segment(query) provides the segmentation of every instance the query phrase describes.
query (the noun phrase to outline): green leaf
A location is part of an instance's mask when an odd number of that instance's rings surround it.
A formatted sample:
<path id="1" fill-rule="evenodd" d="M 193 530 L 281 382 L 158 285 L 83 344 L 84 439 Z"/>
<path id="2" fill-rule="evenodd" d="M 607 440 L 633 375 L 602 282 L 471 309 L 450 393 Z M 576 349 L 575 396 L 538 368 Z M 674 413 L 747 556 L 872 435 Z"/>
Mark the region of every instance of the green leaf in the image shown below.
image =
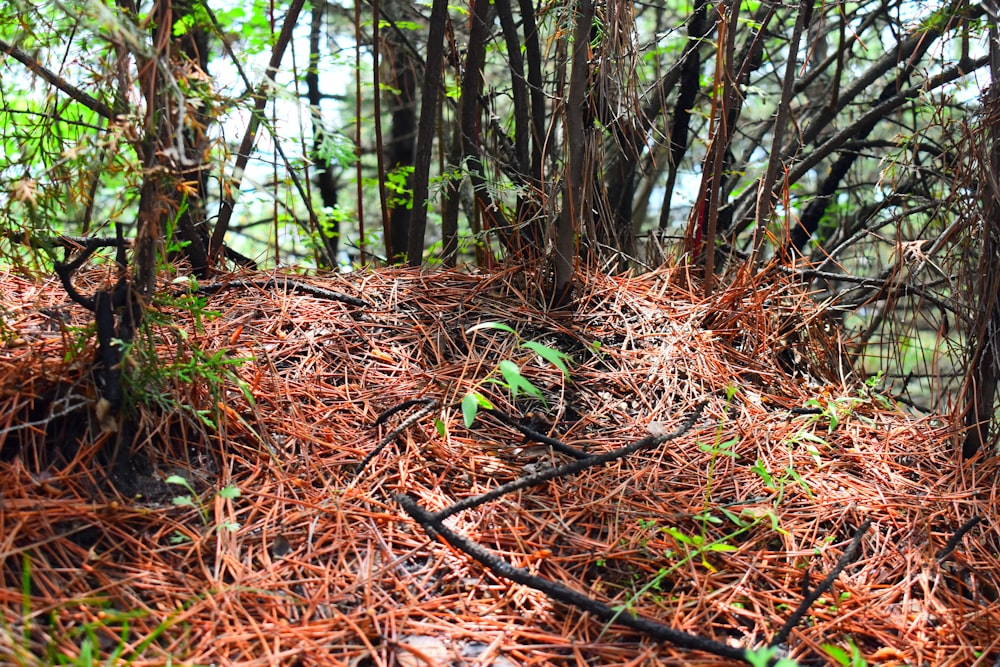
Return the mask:
<path id="1" fill-rule="evenodd" d="M 507 384 L 512 388 L 520 381 L 523 380 L 519 366 L 512 361 L 504 359 L 499 363 L 498 368 Z"/>
<path id="2" fill-rule="evenodd" d="M 696 541 L 675 527 L 666 527 L 665 531 L 680 543 L 691 545 Z"/>
<path id="3" fill-rule="evenodd" d="M 749 526 L 747 522 L 743 521 L 741 517 L 733 512 L 723 507 L 719 509 L 731 522 L 739 528 L 745 528 Z"/>
<path id="4" fill-rule="evenodd" d="M 521 370 L 517 364 L 509 360 L 502 360 L 498 367 L 511 393 L 512 398 L 516 399 L 519 393 L 523 392 L 539 399 L 544 403 L 544 397 L 542 391 L 521 375 Z"/>
<path id="5" fill-rule="evenodd" d="M 792 437 L 791 442 L 796 444 L 804 441 L 808 441 L 827 446 L 830 444 L 824 439 L 810 432 L 805 431 L 801 431 Z"/>
<path id="6" fill-rule="evenodd" d="M 768 667 L 772 658 L 778 650 L 776 647 L 769 647 L 765 646 L 755 650 L 748 650 L 745 656 L 748 663 L 755 667 Z"/>
<path id="7" fill-rule="evenodd" d="M 847 667 L 852 663 L 849 655 L 845 650 L 838 646 L 830 644 L 823 644 L 822 648 L 840 665 Z"/>
<path id="8" fill-rule="evenodd" d="M 463 398 L 461 404 L 465 426 L 468 428 L 471 427 L 478 412 L 479 404 L 474 394 L 468 393 Z"/>
<path id="9" fill-rule="evenodd" d="M 172 484 L 181 486 L 188 490 L 193 492 L 193 490 L 189 483 L 185 478 L 178 475 L 170 475 L 164 480 L 168 484 Z"/>
<path id="10" fill-rule="evenodd" d="M 810 488 L 806 482 L 796 470 L 790 465 L 786 469 L 786 474 L 799 484 L 800 486 L 810 499 L 815 498 Z"/>
<path id="11" fill-rule="evenodd" d="M 560 351 L 534 341 L 528 341 L 521 344 L 521 347 L 530 349 L 563 372 L 564 377 L 568 380 L 570 376 L 567 362 L 571 362 L 573 357 Z"/>
<path id="12" fill-rule="evenodd" d="M 503 331 L 517 335 L 515 330 L 508 325 L 498 322 L 482 322 L 471 327 L 466 330 L 466 334 L 470 334 L 480 330 L 491 329 Z"/>
<path id="13" fill-rule="evenodd" d="M 758 458 L 755 464 L 750 469 L 760 477 L 766 486 L 772 489 L 775 488 L 773 478 L 767 470 L 761 458 Z"/>
<path id="14" fill-rule="evenodd" d="M 488 409 L 492 409 L 492 405 L 488 399 L 476 392 L 471 391 L 462 398 L 461 404 L 464 421 L 467 428 L 470 428 L 475 420 L 477 414 L 480 407 Z"/>
<path id="15" fill-rule="evenodd" d="M 218 495 L 223 498 L 230 499 L 238 498 L 241 494 L 241 493 L 238 487 L 231 485 L 224 488 L 218 492 Z"/>
<path id="16" fill-rule="evenodd" d="M 829 416 L 829 432 L 833 432 L 839 424 L 839 419 L 837 414 L 836 405 L 833 403 L 829 403 L 827 409 Z"/>

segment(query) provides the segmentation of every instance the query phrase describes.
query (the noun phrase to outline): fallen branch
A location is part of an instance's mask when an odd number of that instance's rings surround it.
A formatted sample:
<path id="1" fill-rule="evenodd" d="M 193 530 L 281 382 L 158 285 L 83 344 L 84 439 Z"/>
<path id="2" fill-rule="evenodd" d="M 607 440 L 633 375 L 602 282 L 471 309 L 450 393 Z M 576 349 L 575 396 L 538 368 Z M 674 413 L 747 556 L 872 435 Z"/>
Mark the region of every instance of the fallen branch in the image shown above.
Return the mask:
<path id="1" fill-rule="evenodd" d="M 770 646 L 775 647 L 785 642 L 792 631 L 815 601 L 830 588 L 839 575 L 846 566 L 855 560 L 862 538 L 872 523 L 872 519 L 866 519 L 857 530 L 850 544 L 833 569 L 816 588 L 809 592 L 783 626 L 771 641 Z"/>
<path id="2" fill-rule="evenodd" d="M 457 534 L 446 527 L 441 520 L 420 506 L 412 496 L 401 494 L 395 498 L 407 513 L 419 523 L 431 537 L 440 536 L 451 546 L 465 553 L 484 565 L 495 575 L 535 589 L 558 601 L 575 607 L 592 615 L 599 620 L 626 626 L 662 641 L 669 642 L 683 648 L 702 651 L 722 657 L 749 662 L 746 650 L 676 629 L 643 616 L 623 614 L 616 608 L 563 585 L 533 574 L 524 569 L 516 567 L 477 544 Z"/>
<path id="3" fill-rule="evenodd" d="M 277 288 L 284 288 L 318 297 L 323 299 L 339 301 L 359 307 L 370 307 L 370 303 L 362 299 L 286 278 L 273 278 L 258 280 L 233 280 L 199 285 L 196 293 L 205 294 L 216 294 L 227 289 L 255 287 L 262 290 Z M 187 289 L 179 290 L 179 295 L 188 293 Z"/>
<path id="4" fill-rule="evenodd" d="M 372 451 L 368 453 L 356 467 L 355 474 L 360 474 L 370 461 L 377 455 L 402 432 L 421 418 L 431 413 L 438 404 L 438 400 L 431 398 L 419 398 L 405 401 L 384 411 L 375 421 L 374 426 L 376 427 L 384 423 L 394 414 L 414 405 L 421 405 L 422 407 L 404 420 L 385 436 L 381 440 Z"/>
<path id="5" fill-rule="evenodd" d="M 980 515 L 975 515 L 964 523 L 947 542 L 945 545 L 935 556 L 936 560 L 939 564 L 944 562 L 954 552 L 962 538 L 977 524 L 983 519 Z"/>
<path id="6" fill-rule="evenodd" d="M 681 436 L 691 428 L 700 415 L 706 404 L 702 402 L 681 426 L 672 433 L 661 435 L 653 435 L 613 451 L 581 459 L 559 466 L 542 470 L 536 473 L 524 476 L 478 496 L 470 497 L 452 504 L 433 515 L 435 521 L 440 521 L 456 513 L 482 505 L 517 490 L 537 485 L 552 479 L 566 477 L 591 467 L 611 462 L 642 450 L 655 447 Z"/>
<path id="7" fill-rule="evenodd" d="M 519 431 L 529 440 L 547 445 L 554 450 L 580 460 L 589 459 L 592 455 L 564 443 L 560 440 L 538 432 L 527 425 L 500 411 L 495 408 L 483 408 L 481 412 L 491 415 L 503 423 Z"/>

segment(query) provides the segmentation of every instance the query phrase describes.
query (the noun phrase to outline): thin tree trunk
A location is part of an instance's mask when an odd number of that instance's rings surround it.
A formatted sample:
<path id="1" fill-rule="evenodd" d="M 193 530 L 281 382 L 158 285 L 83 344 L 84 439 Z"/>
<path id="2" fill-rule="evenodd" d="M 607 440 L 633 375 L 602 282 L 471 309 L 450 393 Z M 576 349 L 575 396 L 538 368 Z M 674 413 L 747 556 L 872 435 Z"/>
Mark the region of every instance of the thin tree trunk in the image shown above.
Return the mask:
<path id="1" fill-rule="evenodd" d="M 671 125 L 670 146 L 666 187 L 658 225 L 660 230 L 665 230 L 669 224 L 672 195 L 675 187 L 679 166 L 688 148 L 688 137 L 691 115 L 694 109 L 696 96 L 700 90 L 701 62 L 700 54 L 706 38 L 715 24 L 708 22 L 708 0 L 697 0 L 688 23 L 688 40 L 680 59 L 680 82 Z"/>
<path id="2" fill-rule="evenodd" d="M 490 0 L 475 0 L 473 4 L 469 42 L 467 49 L 458 108 L 459 120 L 455 139 L 449 161 L 451 169 L 460 169 L 464 163 L 478 200 L 484 183 L 479 153 L 477 123 L 480 112 L 480 100 L 483 84 L 483 68 L 487 43 L 489 36 L 489 27 L 492 22 Z M 442 223 L 443 239 L 443 257 L 446 265 L 454 266 L 457 250 L 457 222 L 460 205 L 461 178 L 452 178 L 447 189 Z"/>
<path id="3" fill-rule="evenodd" d="M 567 157 L 565 182 L 561 209 L 557 224 L 554 264 L 555 283 L 551 301 L 555 307 L 564 305 L 570 297 L 577 253 L 577 237 L 583 220 L 586 216 L 583 204 L 584 166 L 586 138 L 584 128 L 586 93 L 589 80 L 589 42 L 594 13 L 593 0 L 580 0 L 577 9 L 576 25 L 573 44 L 569 90 L 565 110 L 565 137 Z"/>
<path id="4" fill-rule="evenodd" d="M 530 153 L 531 125 L 531 106 L 524 69 L 524 60 L 521 53 L 521 45 L 509 0 L 494 0 L 505 41 L 508 61 L 511 69 L 511 86 L 513 101 L 514 141 L 514 153 L 516 157 L 515 174 L 517 185 L 521 186 L 529 184 L 537 186 L 531 173 Z M 521 237 L 527 236 L 520 230 L 534 219 L 538 211 L 538 193 L 532 189 L 521 188 L 517 197 L 516 210 L 517 229 L 510 236 L 507 242 L 517 253 L 522 251 Z"/>
<path id="5" fill-rule="evenodd" d="M 437 119 L 439 91 L 444 63 L 444 37 L 448 15 L 448 0 L 434 0 L 431 13 L 423 81 L 420 115 L 418 120 L 413 182 L 413 205 L 407 249 L 409 266 L 420 266 L 422 259 L 426 230 L 430 165 L 432 154 L 435 127 Z"/>
<path id="6" fill-rule="evenodd" d="M 527 67 L 527 80 L 531 102 L 531 137 L 532 141 L 531 164 L 531 175 L 536 187 L 540 189 L 543 183 L 543 168 L 545 137 L 546 107 L 546 97 L 543 87 L 542 68 L 542 59 L 533 7 L 531 0 L 519 0 L 519 4 L 524 37 L 525 58 Z M 538 192 L 539 199 L 544 199 L 544 193 Z M 538 244 L 542 242 L 539 237 Z"/>
<path id="7" fill-rule="evenodd" d="M 1000 166 L 1000 33 L 996 24 L 1000 18 L 1000 7 L 995 0 L 983 3 L 990 17 L 988 32 L 991 78 L 992 84 L 987 91 L 982 117 L 988 125 L 985 131 L 986 154 L 979 157 L 988 160 L 988 164 L 979 166 L 981 170 L 988 170 L 988 176 L 981 179 L 981 206 L 984 216 L 982 228 L 983 244 L 980 262 L 981 269 L 976 284 L 981 290 L 979 316 L 975 325 L 976 348 L 965 386 L 965 421 L 968 428 L 962 451 L 963 458 L 968 458 L 995 445 L 990 429 L 995 421 L 995 400 L 998 381 L 998 346 L 1000 342 L 1000 276 L 998 272 L 998 254 L 1000 243 L 1000 194 L 992 184 Z"/>
<path id="8" fill-rule="evenodd" d="M 412 193 L 416 132 L 416 64 L 402 46 L 393 42 L 390 32 L 385 37 L 384 66 L 387 74 L 383 79 L 393 92 L 389 95 L 391 116 L 389 136 L 385 144 L 386 171 L 384 180 L 392 186 L 386 202 L 391 237 L 389 245 L 390 258 L 393 263 L 403 262 L 409 246 L 410 228 L 413 207 L 418 204 L 405 195 L 405 191 Z M 418 262 L 422 255 L 422 247 L 417 253 Z"/>
<path id="9" fill-rule="evenodd" d="M 785 132 L 790 110 L 798 66 L 797 59 L 801 36 L 810 23 L 812 15 L 813 0 L 802 0 L 788 47 L 788 58 L 786 62 L 780 101 L 775 115 L 772 144 L 766 169 L 758 188 L 755 212 L 755 225 L 752 249 L 753 255 L 750 265 L 755 265 L 765 238 L 766 227 L 775 208 L 775 200 L 773 193 L 779 170 L 783 165 L 784 157 L 781 152 L 781 148 L 785 141 Z"/>
<path id="10" fill-rule="evenodd" d="M 239 147 L 231 181 L 223 189 L 223 194 L 217 223 L 210 240 L 209 251 L 210 262 L 214 262 L 220 255 L 244 172 L 254 145 L 265 105 L 269 98 L 267 91 L 274 89 L 274 76 L 280 64 L 305 0 L 292 0 L 277 39 L 274 44 L 264 82 L 259 85 L 254 95 L 254 107 L 251 113 L 247 129 Z"/>
<path id="11" fill-rule="evenodd" d="M 313 7 L 310 25 L 310 40 L 309 67 L 305 77 L 312 122 L 313 144 L 312 162 L 316 165 L 316 182 L 324 208 L 334 209 L 338 202 L 338 192 L 330 161 L 322 149 L 326 136 L 326 130 L 322 119 L 321 106 L 322 94 L 319 83 L 320 38 L 323 19 L 325 15 L 325 5 L 317 2 Z M 335 218 L 323 216 L 328 220 L 327 226 L 313 230 L 319 237 L 322 246 L 318 254 L 319 267 L 332 268 L 336 265 L 339 240 L 339 228 Z"/>

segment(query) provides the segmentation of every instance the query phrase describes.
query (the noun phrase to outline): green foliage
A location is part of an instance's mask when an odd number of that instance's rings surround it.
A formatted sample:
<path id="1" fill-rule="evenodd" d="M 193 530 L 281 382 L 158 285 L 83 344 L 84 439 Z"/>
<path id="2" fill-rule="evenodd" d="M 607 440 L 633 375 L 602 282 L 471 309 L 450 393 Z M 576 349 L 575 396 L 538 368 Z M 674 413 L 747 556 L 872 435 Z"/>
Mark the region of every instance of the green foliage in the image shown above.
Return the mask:
<path id="1" fill-rule="evenodd" d="M 838 427 L 842 420 L 850 416 L 854 408 L 864 401 L 853 397 L 841 397 L 823 402 L 818 399 L 809 399 L 805 404 L 805 408 L 816 408 L 819 414 L 811 415 L 806 422 L 813 424 L 825 419 L 828 423 L 828 433 L 833 433 Z"/>
<path id="2" fill-rule="evenodd" d="M 385 179 L 385 185 L 388 195 L 388 199 L 387 204 L 392 207 L 404 207 L 410 210 L 413 206 L 413 192 L 409 185 L 409 180 L 413 172 L 413 166 L 400 166 L 388 172 Z"/>
<path id="3" fill-rule="evenodd" d="M 207 526 L 209 522 L 209 506 L 199 498 L 187 479 L 179 475 L 171 475 L 164 479 L 166 483 L 180 486 L 189 493 L 173 497 L 172 502 L 175 506 L 184 507 L 193 507 L 197 509 L 203 525 Z M 231 500 L 240 497 L 240 492 L 237 487 L 230 485 L 216 492 L 217 497 Z M 239 524 L 231 522 L 224 522 L 217 527 L 218 531 L 224 530 L 235 531 L 239 529 Z"/>
<path id="4" fill-rule="evenodd" d="M 488 399 L 478 392 L 474 391 L 470 391 L 462 397 L 461 405 L 465 427 L 471 427 L 474 422 L 480 408 L 488 409 L 492 409 L 493 405 Z"/>
<path id="5" fill-rule="evenodd" d="M 269 5 L 263 0 L 252 0 L 244 3 L 238 3 L 229 8 L 225 7 L 215 10 L 220 26 L 228 37 L 238 39 L 241 53 L 246 56 L 251 56 L 263 53 L 269 50 L 273 44 L 276 37 L 270 18 Z"/>
<path id="6" fill-rule="evenodd" d="M 643 596 L 662 589 L 664 581 L 693 559 L 700 559 L 703 566 L 715 573 L 716 569 L 707 559 L 707 554 L 731 552 L 739 549 L 730 541 L 751 530 L 763 521 L 763 517 L 755 516 L 750 521 L 746 521 L 728 510 L 725 515 L 737 528 L 717 539 L 708 539 L 702 534 L 690 534 L 675 526 L 664 526 L 654 529 L 670 537 L 675 548 L 666 550 L 662 557 L 669 559 L 680 556 L 671 566 L 659 568 L 657 574 L 631 594 L 623 604 L 616 607 L 616 615 L 627 612 L 634 613 L 635 602 Z M 647 530 L 656 526 L 657 522 L 651 519 L 638 522 L 640 529 Z M 604 631 L 614 623 L 613 617 L 604 627 Z M 721 520 L 712 518 L 711 523 L 721 523 Z M 642 541 L 644 548 L 649 542 Z"/>
<path id="7" fill-rule="evenodd" d="M 542 404 L 546 405 L 544 393 L 524 376 L 519 364 L 511 360 L 505 359 L 500 361 L 497 367 L 478 384 L 489 383 L 499 385 L 507 390 L 513 400 L 523 393 L 538 399 Z M 536 354 L 560 370 L 565 381 L 570 381 L 569 366 L 573 357 L 560 351 L 535 341 L 521 341 L 519 334 L 509 325 L 498 322 L 485 322 L 470 327 L 465 333 L 470 334 L 482 330 L 496 330 L 511 334 L 517 337 L 519 349 L 526 349 Z M 480 408 L 492 410 L 492 403 L 477 390 L 471 390 L 462 397 L 461 406 L 466 427 L 471 427 Z"/>
<path id="8" fill-rule="evenodd" d="M 786 486 L 791 482 L 799 485 L 809 498 L 814 498 L 811 490 L 806 482 L 790 463 L 784 470 L 781 476 L 777 478 L 767 470 L 762 460 L 758 458 L 753 466 L 751 466 L 751 470 L 759 476 L 764 483 L 764 490 L 770 492 L 777 492 L 774 502 L 775 507 L 781 504 L 785 492 Z"/>
<path id="9" fill-rule="evenodd" d="M 844 667 L 865 667 L 869 664 L 855 643 L 852 638 L 848 638 L 849 652 L 841 647 L 831 644 L 823 644 L 821 648 L 832 658 L 835 663 Z"/>
<path id="10" fill-rule="evenodd" d="M 6 649 L 3 655 L 20 667 L 61 666 L 82 667 L 130 665 L 145 656 L 146 651 L 176 624 L 180 611 L 171 612 L 145 636 L 140 638 L 133 636 L 134 620 L 148 617 L 149 612 L 145 610 L 122 611 L 110 600 L 100 597 L 64 601 L 48 613 L 49 618 L 45 632 L 39 632 L 33 628 L 32 581 L 33 569 L 30 555 L 24 551 L 21 558 L 21 628 L 19 634 L 0 616 L 0 646 Z M 65 636 L 54 635 L 51 629 L 63 627 L 61 618 L 65 611 L 84 607 L 98 610 L 87 614 L 90 620 L 71 626 Z M 67 653 L 63 647 L 71 643 L 78 648 L 74 654 Z M 38 647 L 39 637 L 43 638 L 44 644 Z"/>
<path id="11" fill-rule="evenodd" d="M 710 515 L 709 510 L 712 500 L 712 488 L 717 462 L 720 456 L 737 459 L 738 455 L 733 449 L 741 440 L 737 437 L 731 438 L 725 441 L 722 440 L 724 422 L 720 421 L 716 431 L 715 443 L 708 445 L 699 442 L 697 446 L 701 451 L 710 454 L 709 468 L 706 481 L 704 495 L 704 506 L 701 515 L 702 531 L 701 540 L 705 539 L 707 525 Z M 731 384 L 726 388 L 726 403 L 727 409 L 738 389 Z M 707 562 L 703 560 L 703 564 L 707 566 Z"/>
<path id="12" fill-rule="evenodd" d="M 313 156 L 328 163 L 336 165 L 343 169 L 347 169 L 353 167 L 357 161 L 357 157 L 355 153 L 353 144 L 345 137 L 339 133 L 322 131 L 319 144 L 313 148 Z"/>
<path id="13" fill-rule="evenodd" d="M 798 667 L 798 662 L 787 657 L 783 657 L 775 661 L 774 658 L 779 652 L 779 648 L 766 646 L 755 650 L 748 650 L 746 656 L 747 661 L 754 667 Z"/>
<path id="14" fill-rule="evenodd" d="M 226 392 L 233 386 L 237 387 L 248 404 L 254 406 L 254 398 L 248 385 L 233 370 L 249 360 L 244 357 L 232 357 L 226 349 L 211 351 L 204 350 L 186 329 L 176 324 L 168 313 L 173 309 L 184 309 L 193 315 L 196 333 L 202 332 L 204 323 L 219 316 L 218 312 L 206 309 L 207 299 L 192 293 L 177 296 L 161 293 L 156 298 L 157 309 L 150 310 L 139 331 L 135 342 L 123 350 L 123 363 L 133 370 L 123 376 L 131 403 L 130 408 L 140 404 L 160 406 L 164 411 L 190 415 L 206 428 L 214 430 L 219 429 L 219 411 L 226 402 Z M 183 398 L 186 391 L 179 391 L 183 385 L 206 389 L 210 400 L 208 408 Z M 157 348 L 162 331 L 173 335 L 172 358 L 163 361 Z"/>
<path id="15" fill-rule="evenodd" d="M 392 21 L 392 22 L 385 20 L 380 20 L 379 25 L 380 29 L 394 29 L 414 31 L 420 31 L 424 29 L 424 26 L 412 21 L 398 20 Z"/>

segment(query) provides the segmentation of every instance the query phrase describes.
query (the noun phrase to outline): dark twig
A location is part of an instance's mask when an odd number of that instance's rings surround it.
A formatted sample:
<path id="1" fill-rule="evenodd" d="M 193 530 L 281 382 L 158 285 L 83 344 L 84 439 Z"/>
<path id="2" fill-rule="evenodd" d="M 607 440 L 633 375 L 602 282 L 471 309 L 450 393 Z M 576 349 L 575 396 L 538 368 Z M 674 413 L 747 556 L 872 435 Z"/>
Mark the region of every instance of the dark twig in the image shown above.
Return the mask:
<path id="1" fill-rule="evenodd" d="M 393 415 L 411 406 L 420 404 L 422 407 L 404 420 L 381 440 L 372 451 L 368 453 L 356 467 L 355 474 L 360 474 L 370 461 L 376 456 L 401 433 L 421 418 L 431 413 L 438 404 L 438 400 L 431 398 L 419 398 L 405 401 L 384 411 L 376 420 L 375 426 L 380 425 Z"/>
<path id="2" fill-rule="evenodd" d="M 373 428 L 386 423 L 391 416 L 414 405 L 434 406 L 430 404 L 436 404 L 436 400 L 429 398 L 417 398 L 404 401 L 387 409 L 380 414 L 372 425 Z"/>
<path id="3" fill-rule="evenodd" d="M 9 239 L 14 243 L 26 245 L 33 248 L 42 247 L 60 247 L 76 251 L 89 250 L 93 251 L 100 248 L 111 247 L 119 247 L 119 242 L 116 238 L 104 237 L 61 235 L 40 235 L 11 231 L 1 231 L 0 235 Z M 256 262 L 228 246 L 223 246 L 225 257 L 240 266 L 253 270 L 257 268 Z M 124 239 L 125 248 L 130 248 L 134 245 L 132 239 Z"/>
<path id="4" fill-rule="evenodd" d="M 142 304 L 128 285 L 126 245 L 121 226 L 116 226 L 118 279 L 113 287 L 96 291 L 93 297 L 84 296 L 73 286 L 72 276 L 90 257 L 97 249 L 108 245 L 101 239 L 85 239 L 83 244 L 69 243 L 65 247 L 66 261 L 54 263 L 54 269 L 70 299 L 94 314 L 98 347 L 94 368 L 101 396 L 97 404 L 97 411 L 103 427 L 108 430 L 118 430 L 114 424 L 124 399 L 124 388 L 122 382 L 122 349 L 133 341 L 136 328 L 142 320 Z M 74 259 L 69 260 L 71 249 L 81 248 L 80 253 Z"/>
<path id="5" fill-rule="evenodd" d="M 51 236 L 47 235 L 28 234 L 18 231 L 5 231 L 1 234 L 13 243 L 27 245 L 31 247 L 60 247 L 75 251 L 94 250 L 106 247 L 119 247 L 118 239 L 107 237 L 99 237 L 60 235 Z M 132 247 L 132 241 L 128 239 L 124 241 L 127 247 Z"/>
<path id="6" fill-rule="evenodd" d="M 580 460 L 590 458 L 592 455 L 566 444 L 559 440 L 538 432 L 510 416 L 493 408 L 483 408 L 481 412 L 488 413 L 503 423 L 517 430 L 526 436 L 529 440 L 550 446 L 554 450 Z"/>
<path id="7" fill-rule="evenodd" d="M 77 102 L 108 120 L 115 121 L 116 114 L 115 110 L 78 88 L 56 73 L 43 66 L 35 57 L 8 43 L 0 40 L 0 50 L 24 64 L 29 70 L 63 92 Z"/>
<path id="8" fill-rule="evenodd" d="M 517 490 L 537 485 L 551 479 L 566 477 L 591 467 L 611 462 L 642 450 L 652 448 L 679 437 L 690 429 L 701 414 L 706 403 L 701 403 L 677 430 L 669 434 L 650 436 L 626 446 L 613 451 L 577 460 L 558 467 L 544 469 L 536 473 L 521 477 L 483 494 L 458 501 L 434 514 L 434 518 L 439 521 L 456 513 L 482 505 Z"/>
<path id="9" fill-rule="evenodd" d="M 307 294 L 328 300 L 340 301 L 348 304 L 360 307 L 371 307 L 370 303 L 359 298 L 286 278 L 271 278 L 258 280 L 242 280 L 224 281 L 199 285 L 196 291 L 201 294 L 216 294 L 226 289 L 255 287 L 262 290 L 277 288 L 283 288 Z M 187 288 L 178 291 L 177 296 L 188 293 Z"/>
<path id="10" fill-rule="evenodd" d="M 855 560 L 862 538 L 872 523 L 872 519 L 866 519 L 858 528 L 850 544 L 831 572 L 806 596 L 772 640 L 770 646 L 775 647 L 785 642 L 791 632 L 798 624 L 813 603 L 832 586 L 834 582 L 846 566 Z"/>
<path id="11" fill-rule="evenodd" d="M 975 515 L 967 521 L 955 532 L 942 549 L 938 551 L 935 558 L 938 563 L 943 563 L 954 552 L 962 538 L 978 523 L 983 519 L 980 515 Z"/>
<path id="12" fill-rule="evenodd" d="M 74 286 L 72 282 L 72 276 L 89 258 L 100 246 L 84 246 L 79 255 L 73 259 L 69 261 L 69 251 L 67 247 L 65 262 L 54 262 L 54 270 L 71 300 L 91 312 L 96 312 L 96 298 L 83 296 Z"/>
<path id="13" fill-rule="evenodd" d="M 515 567 L 507 561 L 488 551 L 478 544 L 461 536 L 447 528 L 439 517 L 421 507 L 414 498 L 401 493 L 396 499 L 407 513 L 422 526 L 431 537 L 440 536 L 451 546 L 467 554 L 485 566 L 495 575 L 538 590 L 555 600 L 575 607 L 590 614 L 601 621 L 611 622 L 631 628 L 661 641 L 669 642 L 683 648 L 702 651 L 723 657 L 748 662 L 746 651 L 708 638 L 684 632 L 645 617 L 623 613 L 609 605 L 563 585 L 533 574 L 524 569 Z"/>

